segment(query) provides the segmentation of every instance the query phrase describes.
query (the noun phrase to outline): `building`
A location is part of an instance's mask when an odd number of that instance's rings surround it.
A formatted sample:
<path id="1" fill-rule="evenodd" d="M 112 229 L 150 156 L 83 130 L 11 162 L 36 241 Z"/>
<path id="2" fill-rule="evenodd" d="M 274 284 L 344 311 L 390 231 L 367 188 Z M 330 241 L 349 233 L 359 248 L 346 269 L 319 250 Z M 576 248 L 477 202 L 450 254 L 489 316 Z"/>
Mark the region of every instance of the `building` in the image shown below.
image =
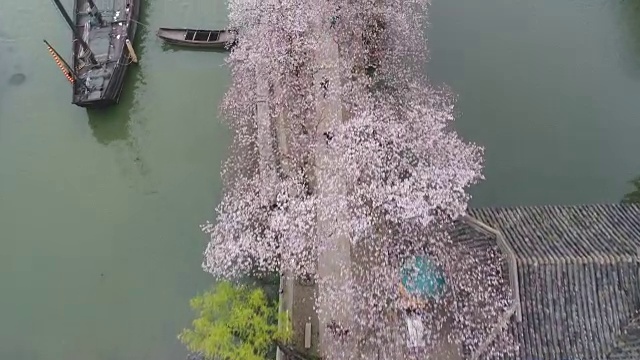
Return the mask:
<path id="1" fill-rule="evenodd" d="M 508 271 L 504 274 L 511 289 L 515 308 L 506 325 L 520 348 L 512 358 L 520 360 L 555 359 L 610 359 L 623 360 L 640 359 L 640 252 L 640 205 L 605 205 L 551 206 L 471 209 L 466 217 L 459 223 L 458 240 L 471 244 L 493 242 L 503 253 Z M 495 358 L 477 348 L 474 354 L 467 354 L 473 358 Z M 488 338 L 484 348 L 488 348 L 492 339 Z"/>

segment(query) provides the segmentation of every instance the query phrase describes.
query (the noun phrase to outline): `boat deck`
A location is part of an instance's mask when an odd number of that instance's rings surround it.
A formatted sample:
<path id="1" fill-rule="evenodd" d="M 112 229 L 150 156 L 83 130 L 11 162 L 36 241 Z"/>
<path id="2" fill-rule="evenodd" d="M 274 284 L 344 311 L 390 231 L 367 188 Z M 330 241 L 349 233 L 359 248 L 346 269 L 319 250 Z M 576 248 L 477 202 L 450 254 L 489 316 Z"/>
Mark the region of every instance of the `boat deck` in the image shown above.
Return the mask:
<path id="1" fill-rule="evenodd" d="M 87 42 L 97 61 L 98 66 L 92 66 L 88 60 L 74 59 L 74 67 L 79 79 L 85 86 L 79 85 L 75 92 L 75 102 L 84 102 L 99 101 L 104 98 L 119 97 L 120 88 L 123 75 L 118 74 L 120 70 L 124 71 L 130 60 L 124 55 L 128 54 L 125 42 L 129 35 L 135 34 L 135 29 L 130 29 L 131 20 L 134 9 L 134 0 L 94 0 L 102 16 L 103 24 L 98 24 L 89 13 L 90 7 L 88 0 L 76 0 L 76 26 L 83 39 Z M 80 54 L 86 53 L 78 42 L 75 50 Z"/>

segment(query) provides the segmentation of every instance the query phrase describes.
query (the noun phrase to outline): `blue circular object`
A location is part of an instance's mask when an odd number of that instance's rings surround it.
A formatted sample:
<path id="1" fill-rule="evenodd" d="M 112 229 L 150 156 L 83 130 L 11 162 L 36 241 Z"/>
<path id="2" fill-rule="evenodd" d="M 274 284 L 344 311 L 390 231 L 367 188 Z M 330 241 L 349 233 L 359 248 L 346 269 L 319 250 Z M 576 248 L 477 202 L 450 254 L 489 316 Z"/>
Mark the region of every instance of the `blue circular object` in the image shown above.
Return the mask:
<path id="1" fill-rule="evenodd" d="M 410 295 L 422 297 L 439 298 L 444 292 L 446 287 L 446 283 L 444 275 L 430 260 L 421 256 L 408 261 L 402 269 L 402 285 Z"/>

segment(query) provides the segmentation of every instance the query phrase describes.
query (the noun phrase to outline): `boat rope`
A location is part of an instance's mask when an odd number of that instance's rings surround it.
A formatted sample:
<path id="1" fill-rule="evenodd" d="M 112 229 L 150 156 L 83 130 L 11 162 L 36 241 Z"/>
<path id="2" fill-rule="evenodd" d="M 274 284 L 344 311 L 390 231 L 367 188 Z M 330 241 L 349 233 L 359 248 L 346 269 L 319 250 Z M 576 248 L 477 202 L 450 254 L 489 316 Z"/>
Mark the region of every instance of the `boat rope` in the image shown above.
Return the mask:
<path id="1" fill-rule="evenodd" d="M 130 19 L 131 22 L 134 22 L 140 25 L 144 26 L 148 28 L 150 28 L 150 26 L 148 25 L 133 19 Z"/>
<path id="2" fill-rule="evenodd" d="M 47 45 L 48 50 L 51 55 L 54 59 L 56 63 L 65 76 L 71 84 L 74 84 L 74 79 L 71 74 L 71 70 L 66 67 L 63 63 L 60 58 L 57 54 L 51 47 Z"/>

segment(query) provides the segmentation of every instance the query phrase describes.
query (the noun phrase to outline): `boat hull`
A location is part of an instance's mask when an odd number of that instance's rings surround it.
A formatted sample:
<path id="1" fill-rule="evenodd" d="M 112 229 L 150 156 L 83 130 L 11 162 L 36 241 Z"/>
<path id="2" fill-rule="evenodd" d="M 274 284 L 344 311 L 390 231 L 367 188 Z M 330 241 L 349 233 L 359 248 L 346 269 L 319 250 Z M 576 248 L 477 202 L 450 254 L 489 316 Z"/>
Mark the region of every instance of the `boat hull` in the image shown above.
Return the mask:
<path id="1" fill-rule="evenodd" d="M 233 46 L 235 38 L 235 33 L 227 30 L 205 30 L 181 28 L 161 28 L 156 33 L 157 37 L 161 39 L 167 44 L 177 46 L 200 49 L 228 49 Z M 191 40 L 187 38 L 197 39 L 198 35 L 195 34 L 208 34 L 209 36 L 204 36 L 205 40 Z M 215 40 L 209 40 L 210 35 L 211 34 L 216 34 Z"/>
<path id="2" fill-rule="evenodd" d="M 193 48 L 206 49 L 224 49 L 228 45 L 224 42 L 210 43 L 193 43 L 164 38 L 159 36 L 166 44 L 177 46 Z"/>
<path id="3" fill-rule="evenodd" d="M 79 42 L 73 41 L 73 68 L 78 78 L 73 87 L 72 103 L 82 108 L 102 108 L 114 105 L 118 103 L 122 92 L 126 73 L 131 62 L 126 40 L 134 41 L 140 10 L 140 0 L 114 0 L 114 9 L 100 9 L 103 13 L 103 24 L 99 25 L 93 22 L 86 9 L 88 8 L 87 0 L 76 0 L 74 8 L 76 16 L 76 27 L 86 38 L 88 44 L 98 63 L 94 67 L 81 54 L 84 50 Z M 115 13 L 119 16 L 111 16 Z"/>

